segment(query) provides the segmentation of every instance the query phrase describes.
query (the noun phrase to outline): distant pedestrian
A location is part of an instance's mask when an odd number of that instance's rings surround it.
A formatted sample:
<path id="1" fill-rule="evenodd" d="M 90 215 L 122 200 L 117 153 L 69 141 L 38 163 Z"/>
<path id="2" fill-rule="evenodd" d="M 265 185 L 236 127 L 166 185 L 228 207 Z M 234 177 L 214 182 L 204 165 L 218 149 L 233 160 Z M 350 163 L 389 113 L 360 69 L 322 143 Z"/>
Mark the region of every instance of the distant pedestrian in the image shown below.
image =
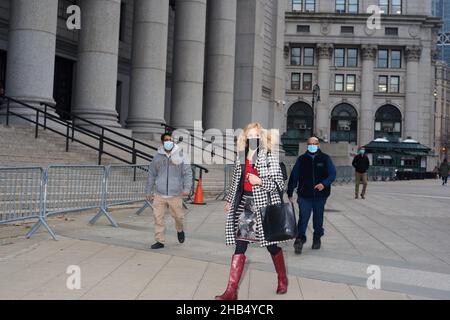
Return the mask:
<path id="1" fill-rule="evenodd" d="M 308 145 L 306 153 L 302 155 L 298 158 L 290 176 L 287 193 L 290 202 L 293 202 L 293 191 L 297 189 L 298 198 L 297 200 L 300 210 L 298 225 L 298 236 L 294 244 L 295 254 L 302 254 L 303 244 L 307 242 L 306 232 L 311 213 L 313 210 L 313 225 L 314 231 L 312 249 L 316 250 L 321 248 L 321 238 L 324 234 L 323 224 L 325 204 L 331 192 L 331 186 L 336 177 L 336 170 L 331 158 L 320 150 L 320 144 L 318 138 L 310 137 L 307 143 Z"/>
<path id="2" fill-rule="evenodd" d="M 445 158 L 440 166 L 439 172 L 442 179 L 442 186 L 447 185 L 447 182 L 449 174 L 450 169 L 450 165 L 448 162 L 447 158 Z"/>
<path id="3" fill-rule="evenodd" d="M 353 160 L 352 165 L 355 169 L 355 199 L 358 199 L 359 195 L 359 186 L 362 181 L 363 187 L 361 197 L 364 200 L 367 188 L 368 180 L 368 176 L 367 172 L 369 168 L 370 164 L 369 159 L 365 153 L 365 148 L 361 147 L 358 152 L 358 155 L 355 156 Z"/>
<path id="4" fill-rule="evenodd" d="M 154 157 L 150 165 L 149 173 L 146 192 L 147 192 L 147 200 L 153 201 L 153 206 L 155 230 L 155 237 L 156 243 L 151 246 L 151 249 L 159 249 L 164 248 L 165 239 L 164 236 L 165 224 L 164 220 L 167 207 L 169 208 L 172 215 L 175 220 L 178 240 L 182 244 L 185 240 L 185 234 L 183 229 L 183 225 L 185 212 L 183 206 L 183 197 L 188 196 L 192 186 L 192 172 L 191 167 L 183 156 L 182 150 L 174 143 L 170 134 L 163 134 L 161 137 L 162 146 L 158 149 L 158 153 Z"/>

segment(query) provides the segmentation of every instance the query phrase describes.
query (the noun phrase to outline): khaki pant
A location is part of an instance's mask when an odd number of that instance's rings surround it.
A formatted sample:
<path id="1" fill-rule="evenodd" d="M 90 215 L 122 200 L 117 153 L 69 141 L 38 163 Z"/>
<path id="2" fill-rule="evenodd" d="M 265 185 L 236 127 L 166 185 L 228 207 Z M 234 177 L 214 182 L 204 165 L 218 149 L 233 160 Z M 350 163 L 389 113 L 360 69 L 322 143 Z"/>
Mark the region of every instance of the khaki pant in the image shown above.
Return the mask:
<path id="1" fill-rule="evenodd" d="M 165 243 L 164 233 L 165 227 L 165 215 L 167 207 L 169 208 L 172 216 L 175 220 L 177 233 L 183 231 L 183 227 L 185 211 L 183 207 L 182 198 L 176 196 L 168 198 L 160 197 L 162 196 L 155 195 L 153 203 L 153 209 L 155 222 L 155 240 L 163 244 Z"/>
<path id="2" fill-rule="evenodd" d="M 355 196 L 356 198 L 359 194 L 359 187 L 361 180 L 363 184 L 363 189 L 361 195 L 361 196 L 365 196 L 368 182 L 368 177 L 367 173 L 362 173 L 356 172 L 355 185 Z"/>

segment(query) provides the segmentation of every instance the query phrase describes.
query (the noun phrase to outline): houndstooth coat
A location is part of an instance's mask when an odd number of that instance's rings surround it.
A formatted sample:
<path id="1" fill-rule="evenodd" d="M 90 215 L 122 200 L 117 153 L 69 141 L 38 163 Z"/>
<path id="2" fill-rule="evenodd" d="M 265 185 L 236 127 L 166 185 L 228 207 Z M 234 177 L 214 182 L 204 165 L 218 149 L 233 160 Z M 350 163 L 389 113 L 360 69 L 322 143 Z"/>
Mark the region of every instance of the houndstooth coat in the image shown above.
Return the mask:
<path id="1" fill-rule="evenodd" d="M 269 205 L 268 196 L 267 192 L 270 191 L 271 204 L 281 203 L 280 196 L 277 187 L 277 183 L 280 190 L 284 190 L 284 184 L 283 175 L 279 163 L 273 154 L 262 149 L 258 154 L 255 167 L 262 181 L 262 186 L 253 186 L 252 189 L 255 206 L 258 212 L 256 226 L 258 242 L 263 247 L 278 243 L 280 242 L 269 242 L 264 239 L 264 235 L 262 221 L 261 209 Z M 226 238 L 226 245 L 235 245 L 236 239 L 238 216 L 236 213 L 243 191 L 243 186 L 245 165 L 245 161 L 241 160 L 241 155 L 236 158 L 232 180 L 230 184 L 226 201 L 232 205 L 227 217 L 225 234 Z"/>

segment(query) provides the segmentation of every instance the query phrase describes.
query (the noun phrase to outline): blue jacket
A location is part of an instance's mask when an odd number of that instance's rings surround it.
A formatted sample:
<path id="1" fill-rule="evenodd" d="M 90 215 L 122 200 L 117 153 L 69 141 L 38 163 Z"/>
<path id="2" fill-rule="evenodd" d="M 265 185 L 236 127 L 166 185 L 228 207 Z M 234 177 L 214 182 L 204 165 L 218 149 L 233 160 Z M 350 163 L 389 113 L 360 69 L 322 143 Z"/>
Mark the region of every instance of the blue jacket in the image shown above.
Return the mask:
<path id="1" fill-rule="evenodd" d="M 327 154 L 323 153 L 319 150 L 315 155 L 311 154 L 307 152 L 298 158 L 290 176 L 287 193 L 289 197 L 292 197 L 294 191 L 297 187 L 298 196 L 304 198 L 325 198 L 329 197 L 331 190 L 331 185 L 334 181 L 336 177 L 336 169 L 331 159 Z M 321 191 L 314 189 L 315 186 L 321 183 L 324 185 L 325 189 Z"/>

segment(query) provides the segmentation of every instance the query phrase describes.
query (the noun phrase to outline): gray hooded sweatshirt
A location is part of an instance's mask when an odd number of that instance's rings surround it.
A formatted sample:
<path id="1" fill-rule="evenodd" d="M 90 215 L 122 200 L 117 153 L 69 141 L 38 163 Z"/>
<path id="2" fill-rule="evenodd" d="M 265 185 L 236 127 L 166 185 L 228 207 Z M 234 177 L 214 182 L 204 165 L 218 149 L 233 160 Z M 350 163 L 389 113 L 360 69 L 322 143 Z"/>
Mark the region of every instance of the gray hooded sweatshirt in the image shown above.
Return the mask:
<path id="1" fill-rule="evenodd" d="M 149 174 L 146 189 L 146 193 L 172 197 L 173 196 L 179 196 L 183 192 L 189 193 L 192 186 L 192 170 L 190 165 L 184 157 L 181 148 L 174 144 L 174 148 L 168 155 L 162 145 L 158 150 L 158 152 L 154 157 L 150 165 Z"/>

